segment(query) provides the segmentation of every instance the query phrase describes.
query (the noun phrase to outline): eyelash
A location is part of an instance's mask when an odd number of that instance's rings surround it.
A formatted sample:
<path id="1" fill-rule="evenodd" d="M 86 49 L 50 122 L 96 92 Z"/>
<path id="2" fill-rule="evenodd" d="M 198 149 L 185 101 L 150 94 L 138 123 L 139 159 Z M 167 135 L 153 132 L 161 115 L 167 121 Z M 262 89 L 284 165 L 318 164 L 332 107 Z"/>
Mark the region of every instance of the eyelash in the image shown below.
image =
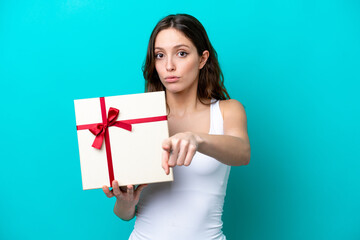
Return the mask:
<path id="1" fill-rule="evenodd" d="M 177 54 L 181 57 L 185 57 L 189 54 L 188 53 L 184 51 L 177 52 L 179 53 Z M 178 54 L 183 54 L 182 53 L 186 55 L 182 56 L 180 55 Z"/>
<path id="2" fill-rule="evenodd" d="M 188 53 L 184 51 L 181 51 L 176 54 L 180 57 L 185 57 L 189 54 Z M 162 53 L 155 53 L 155 57 L 156 59 L 160 59 L 165 55 Z"/>
<path id="3" fill-rule="evenodd" d="M 156 59 L 159 59 L 163 57 L 163 54 L 161 53 L 156 53 L 155 56 Z M 160 55 L 161 55 L 161 56 L 160 57 Z"/>

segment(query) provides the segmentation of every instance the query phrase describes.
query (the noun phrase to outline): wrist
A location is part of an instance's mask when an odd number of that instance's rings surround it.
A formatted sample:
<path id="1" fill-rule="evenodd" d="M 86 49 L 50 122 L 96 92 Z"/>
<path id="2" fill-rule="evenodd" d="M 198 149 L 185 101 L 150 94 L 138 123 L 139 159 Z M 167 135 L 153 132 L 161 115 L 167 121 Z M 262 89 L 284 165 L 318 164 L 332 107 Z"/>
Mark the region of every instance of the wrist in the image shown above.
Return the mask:
<path id="1" fill-rule="evenodd" d="M 121 208 L 121 211 L 128 211 L 130 212 L 134 210 L 136 205 L 135 202 L 130 202 L 118 199 L 117 198 L 115 205 L 116 208 L 120 210 Z"/>
<path id="2" fill-rule="evenodd" d="M 120 218 L 124 220 L 129 220 L 133 218 L 135 214 L 135 205 L 133 204 L 128 204 L 123 201 L 117 200 L 114 207 L 114 213 Z"/>
<path id="3" fill-rule="evenodd" d="M 203 133 L 194 133 L 194 138 L 195 136 L 197 150 L 199 150 L 204 143 L 205 142 L 204 135 Z"/>

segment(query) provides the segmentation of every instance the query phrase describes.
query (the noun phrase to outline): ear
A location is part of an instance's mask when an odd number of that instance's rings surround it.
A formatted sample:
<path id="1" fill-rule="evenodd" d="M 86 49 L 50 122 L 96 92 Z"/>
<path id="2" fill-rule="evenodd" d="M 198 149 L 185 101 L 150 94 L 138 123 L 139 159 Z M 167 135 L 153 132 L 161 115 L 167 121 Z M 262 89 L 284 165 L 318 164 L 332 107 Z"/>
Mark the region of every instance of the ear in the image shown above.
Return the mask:
<path id="1" fill-rule="evenodd" d="M 209 57 L 209 51 L 207 50 L 205 50 L 200 58 L 199 70 L 200 69 L 202 69 L 205 65 Z"/>

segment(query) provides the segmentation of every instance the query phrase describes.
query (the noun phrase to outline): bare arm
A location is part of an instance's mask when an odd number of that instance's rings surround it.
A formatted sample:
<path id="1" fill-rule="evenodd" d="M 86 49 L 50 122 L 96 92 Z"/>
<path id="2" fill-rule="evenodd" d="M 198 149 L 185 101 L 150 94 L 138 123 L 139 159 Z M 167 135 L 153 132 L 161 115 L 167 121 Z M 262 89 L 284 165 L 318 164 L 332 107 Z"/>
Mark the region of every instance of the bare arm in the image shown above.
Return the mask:
<path id="1" fill-rule="evenodd" d="M 247 122 L 245 110 L 241 103 L 235 100 L 228 100 L 222 102 L 221 108 L 222 107 L 224 123 L 224 135 L 213 135 L 197 133 L 198 151 L 215 158 L 225 164 L 234 166 L 247 165 L 250 160 L 250 144 L 247 129 Z"/>
<path id="2" fill-rule="evenodd" d="M 195 133 L 191 132 L 179 133 L 167 139 L 163 143 L 163 158 L 162 165 L 166 173 L 169 174 L 169 168 L 178 165 L 183 165 L 188 166 L 191 162 L 196 150 L 202 153 L 215 158 L 224 164 L 236 166 L 249 164 L 250 158 L 250 145 L 247 130 L 247 121 L 245 111 L 241 103 L 235 100 L 227 100 L 221 102 L 221 107 L 223 115 L 224 125 L 224 135 L 213 135 L 202 133 Z"/>

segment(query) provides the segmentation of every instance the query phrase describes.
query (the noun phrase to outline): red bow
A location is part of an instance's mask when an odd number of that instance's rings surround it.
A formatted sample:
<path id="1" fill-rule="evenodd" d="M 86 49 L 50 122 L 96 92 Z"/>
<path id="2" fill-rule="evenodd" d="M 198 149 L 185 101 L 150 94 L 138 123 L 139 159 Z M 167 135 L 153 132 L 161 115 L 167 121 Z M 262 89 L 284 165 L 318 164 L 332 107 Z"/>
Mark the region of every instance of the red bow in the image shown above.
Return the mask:
<path id="1" fill-rule="evenodd" d="M 119 110 L 115 108 L 110 107 L 108 114 L 107 122 L 106 124 L 102 123 L 98 123 L 93 127 L 89 128 L 90 132 L 96 136 L 92 146 L 93 147 L 100 150 L 104 139 L 105 133 L 107 131 L 108 127 L 113 126 L 119 127 L 129 131 L 133 130 L 131 124 L 126 123 L 121 121 L 116 121 L 117 118 L 119 114 Z"/>

